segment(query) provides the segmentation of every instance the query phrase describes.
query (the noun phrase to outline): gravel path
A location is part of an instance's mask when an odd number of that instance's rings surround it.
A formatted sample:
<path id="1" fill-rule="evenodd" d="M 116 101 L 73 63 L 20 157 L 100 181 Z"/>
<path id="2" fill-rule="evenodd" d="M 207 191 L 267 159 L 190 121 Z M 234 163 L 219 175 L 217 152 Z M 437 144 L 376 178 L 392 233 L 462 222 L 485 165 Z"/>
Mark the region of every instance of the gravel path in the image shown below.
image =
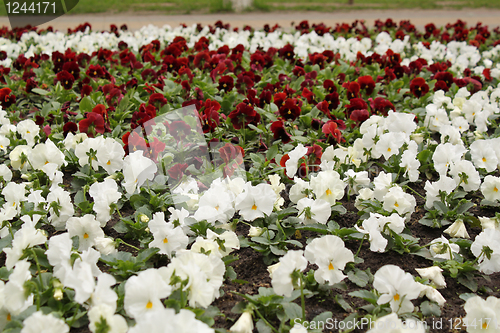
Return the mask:
<path id="1" fill-rule="evenodd" d="M 500 9 L 432 10 L 371 10 L 326 12 L 285 12 L 230 14 L 182 15 L 148 15 L 120 14 L 114 15 L 98 14 L 76 15 L 65 15 L 41 26 L 45 28 L 50 25 L 59 30 L 65 31 L 69 28 L 73 28 L 82 23 L 89 22 L 95 30 L 108 30 L 111 24 L 127 24 L 130 30 L 137 30 L 146 25 L 151 24 L 158 26 L 169 25 L 173 27 L 183 23 L 189 25 L 197 23 L 204 25 L 213 24 L 220 19 L 225 23 L 230 23 L 232 27 L 241 27 L 248 25 L 258 28 L 262 28 L 264 24 L 278 24 L 284 28 L 290 27 L 293 21 L 296 24 L 303 20 L 307 20 L 311 23 L 318 23 L 322 22 L 329 26 L 334 26 L 338 23 L 351 23 L 357 19 L 365 19 L 368 27 L 373 27 L 374 20 L 391 18 L 396 22 L 409 19 L 418 29 L 422 29 L 428 23 L 433 23 L 437 26 L 442 26 L 448 23 L 454 23 L 458 18 L 464 21 L 470 26 L 479 22 L 492 28 L 500 25 Z M 10 26 L 7 17 L 0 17 L 0 26 L 6 25 Z"/>

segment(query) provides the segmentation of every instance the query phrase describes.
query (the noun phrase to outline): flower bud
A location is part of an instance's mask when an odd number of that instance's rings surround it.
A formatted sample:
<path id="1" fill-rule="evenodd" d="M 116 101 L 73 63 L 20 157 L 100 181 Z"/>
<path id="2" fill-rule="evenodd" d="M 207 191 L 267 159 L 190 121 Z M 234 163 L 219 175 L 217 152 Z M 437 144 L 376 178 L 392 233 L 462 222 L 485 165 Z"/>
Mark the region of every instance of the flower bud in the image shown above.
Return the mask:
<path id="1" fill-rule="evenodd" d="M 251 226 L 249 230 L 248 235 L 250 237 L 256 237 L 260 236 L 263 232 L 263 229 L 259 227 L 257 227 Z"/>
<path id="2" fill-rule="evenodd" d="M 148 223 L 150 219 L 149 218 L 147 215 L 143 214 L 142 214 L 140 215 L 139 216 L 139 220 L 143 223 Z"/>
<path id="3" fill-rule="evenodd" d="M 251 312 L 247 311 L 245 311 L 230 329 L 230 332 L 241 333 L 252 333 L 253 331 L 254 326 Z"/>
<path id="4" fill-rule="evenodd" d="M 443 231 L 452 237 L 457 238 L 465 238 L 469 239 L 470 237 L 467 231 L 464 223 L 462 219 L 457 219 L 452 225 L 445 230 Z"/>

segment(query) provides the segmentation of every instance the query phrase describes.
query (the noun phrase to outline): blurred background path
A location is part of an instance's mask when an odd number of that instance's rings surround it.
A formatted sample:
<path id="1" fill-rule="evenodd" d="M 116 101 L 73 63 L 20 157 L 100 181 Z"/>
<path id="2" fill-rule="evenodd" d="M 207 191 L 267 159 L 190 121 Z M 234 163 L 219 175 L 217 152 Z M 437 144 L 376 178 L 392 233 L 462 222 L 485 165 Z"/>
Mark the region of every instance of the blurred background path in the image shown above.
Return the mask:
<path id="1" fill-rule="evenodd" d="M 79 24 L 87 22 L 92 25 L 93 30 L 108 30 L 111 24 L 121 25 L 126 23 L 130 31 L 135 31 L 146 25 L 152 24 L 160 27 L 167 24 L 173 27 L 183 24 L 190 25 L 198 23 L 205 25 L 213 25 L 218 19 L 233 26 L 241 28 L 247 24 L 255 28 L 261 28 L 266 24 L 273 25 L 278 24 L 284 29 L 291 27 L 292 23 L 296 25 L 303 20 L 308 20 L 310 24 L 315 23 L 323 23 L 329 26 L 334 26 L 338 23 L 351 23 L 355 20 L 365 20 L 368 28 L 372 28 L 376 19 L 385 20 L 389 17 L 398 23 L 402 20 L 409 20 L 421 31 L 427 23 L 434 23 L 437 27 L 456 22 L 458 18 L 466 22 L 469 27 L 479 22 L 492 28 L 500 26 L 500 9 L 473 9 L 469 8 L 460 10 L 405 9 L 397 10 L 378 10 L 374 9 L 366 10 L 327 12 L 274 12 L 266 13 L 252 12 L 240 14 L 232 13 L 197 14 L 176 15 L 134 14 L 129 13 L 123 14 L 111 14 L 107 13 L 91 14 L 65 15 L 40 26 L 44 28 L 51 26 L 55 29 L 66 32 L 68 28 L 74 28 Z M 4 16 L 0 18 L 0 26 L 9 26 L 8 18 Z"/>

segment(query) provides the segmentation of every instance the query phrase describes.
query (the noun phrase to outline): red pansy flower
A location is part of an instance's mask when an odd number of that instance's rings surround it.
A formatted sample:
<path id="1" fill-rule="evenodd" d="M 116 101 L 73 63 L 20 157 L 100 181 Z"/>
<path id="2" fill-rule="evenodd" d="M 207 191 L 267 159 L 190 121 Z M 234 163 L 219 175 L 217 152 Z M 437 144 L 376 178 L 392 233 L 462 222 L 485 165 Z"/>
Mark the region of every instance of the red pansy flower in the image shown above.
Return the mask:
<path id="1" fill-rule="evenodd" d="M 366 95 L 370 96 L 373 92 L 375 87 L 375 83 L 372 77 L 368 75 L 367 76 L 363 76 L 359 77 L 357 81 L 361 89 L 365 90 Z"/>
<path id="2" fill-rule="evenodd" d="M 57 79 L 66 90 L 70 90 L 72 88 L 75 81 L 75 80 L 74 76 L 67 71 L 65 70 L 61 70 L 57 75 Z"/>
<path id="3" fill-rule="evenodd" d="M 3 109 L 5 109 L 7 108 L 16 102 L 16 96 L 10 93 L 13 91 L 11 89 L 6 87 L 7 88 L 4 88 L 0 89 L 0 103 Z"/>
<path id="4" fill-rule="evenodd" d="M 291 140 L 291 136 L 285 130 L 283 121 L 279 120 L 274 122 L 271 125 L 271 130 L 273 133 L 274 140 L 276 140 L 281 139 L 284 144 L 289 143 Z"/>
<path id="5" fill-rule="evenodd" d="M 429 87 L 426 82 L 424 78 L 420 77 L 415 77 L 410 83 L 410 90 L 413 95 L 418 98 L 422 97 L 423 96 L 429 92 Z"/>
<path id="6" fill-rule="evenodd" d="M 279 110 L 280 115 L 287 120 L 292 121 L 294 121 L 300 114 L 301 110 L 295 98 L 292 99 L 288 98 L 283 105 Z"/>
<path id="7" fill-rule="evenodd" d="M 253 107 L 245 103 L 242 102 L 237 105 L 236 109 L 231 112 L 228 117 L 229 117 L 235 129 L 240 129 L 246 126 L 251 123 L 257 125 L 260 120 L 260 114 L 255 111 Z"/>
<path id="8" fill-rule="evenodd" d="M 225 75 L 227 76 L 222 76 L 219 80 L 219 85 L 218 87 L 219 91 L 223 91 L 228 92 L 232 90 L 234 86 L 234 79 L 230 76 Z"/>
<path id="9" fill-rule="evenodd" d="M 342 141 L 342 135 L 340 131 L 336 122 L 329 120 L 328 122 L 324 124 L 322 128 L 322 132 L 324 133 L 327 138 L 327 140 L 330 144 L 339 143 Z"/>
<path id="10" fill-rule="evenodd" d="M 81 133 L 86 133 L 90 137 L 94 137 L 96 133 L 103 134 L 105 130 L 104 123 L 105 125 L 104 119 L 101 115 L 95 112 L 91 112 L 87 114 L 85 119 L 80 120 L 79 125 L 79 129 Z"/>

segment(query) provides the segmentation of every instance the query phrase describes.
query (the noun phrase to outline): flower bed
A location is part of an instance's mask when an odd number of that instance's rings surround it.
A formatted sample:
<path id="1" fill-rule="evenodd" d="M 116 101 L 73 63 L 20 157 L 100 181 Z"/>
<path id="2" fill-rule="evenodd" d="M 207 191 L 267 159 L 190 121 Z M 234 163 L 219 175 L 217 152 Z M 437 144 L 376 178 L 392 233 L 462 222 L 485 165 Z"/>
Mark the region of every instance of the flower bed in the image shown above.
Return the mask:
<path id="1" fill-rule="evenodd" d="M 52 332 L 275 332 L 385 332 L 390 324 L 398 331 L 432 332 L 456 330 L 498 332 L 499 326 L 500 231 L 499 196 L 500 139 L 497 123 L 500 95 L 499 30 L 478 25 L 468 28 L 461 20 L 440 29 L 429 23 L 421 33 L 407 20 L 397 24 L 387 19 L 369 30 L 362 21 L 330 27 L 302 22 L 291 32 L 282 32 L 278 26 L 236 31 L 218 21 L 214 27 L 145 27 L 134 34 L 112 25 L 109 32 L 92 32 L 88 23 L 64 34 L 32 29 L 0 30 L 0 88 L 1 211 L 0 325 L 5 332 L 34 332 L 45 326 Z"/>

